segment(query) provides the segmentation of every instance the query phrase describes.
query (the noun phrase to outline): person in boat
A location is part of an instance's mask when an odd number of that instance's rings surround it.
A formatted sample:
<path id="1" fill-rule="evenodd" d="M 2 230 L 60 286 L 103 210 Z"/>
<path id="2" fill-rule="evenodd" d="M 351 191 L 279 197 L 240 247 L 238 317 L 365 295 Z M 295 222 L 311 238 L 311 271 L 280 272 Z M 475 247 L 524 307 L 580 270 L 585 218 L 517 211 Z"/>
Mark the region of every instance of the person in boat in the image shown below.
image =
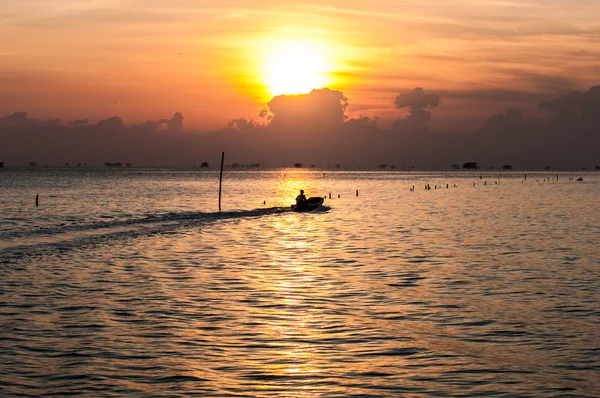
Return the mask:
<path id="1" fill-rule="evenodd" d="M 303 190 L 300 190 L 300 194 L 296 197 L 296 205 L 298 206 L 302 206 L 306 204 L 307 199 L 305 195 Z"/>

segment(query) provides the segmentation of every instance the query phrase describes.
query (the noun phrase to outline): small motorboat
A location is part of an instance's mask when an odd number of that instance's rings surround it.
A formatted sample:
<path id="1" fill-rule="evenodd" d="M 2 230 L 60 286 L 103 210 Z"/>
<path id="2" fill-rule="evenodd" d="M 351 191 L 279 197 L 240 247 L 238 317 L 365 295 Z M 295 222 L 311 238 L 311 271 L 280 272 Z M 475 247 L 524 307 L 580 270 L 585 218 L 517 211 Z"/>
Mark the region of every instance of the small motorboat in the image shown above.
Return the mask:
<path id="1" fill-rule="evenodd" d="M 314 210 L 318 208 L 323 204 L 324 200 L 324 198 L 318 197 L 311 197 L 306 200 L 306 201 L 299 204 L 298 205 L 294 204 L 291 205 L 291 209 L 296 212 L 309 212 Z"/>

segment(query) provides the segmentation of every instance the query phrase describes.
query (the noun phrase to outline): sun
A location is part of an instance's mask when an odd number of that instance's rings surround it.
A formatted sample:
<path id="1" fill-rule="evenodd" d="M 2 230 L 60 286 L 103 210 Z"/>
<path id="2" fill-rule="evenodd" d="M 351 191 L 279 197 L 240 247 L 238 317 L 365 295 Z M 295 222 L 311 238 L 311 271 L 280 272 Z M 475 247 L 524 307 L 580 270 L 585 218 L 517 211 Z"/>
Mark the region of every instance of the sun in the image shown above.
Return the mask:
<path id="1" fill-rule="evenodd" d="M 316 43 L 289 40 L 275 43 L 270 46 L 264 58 L 263 73 L 263 81 L 269 94 L 273 96 L 284 94 L 303 94 L 315 89 L 326 87 L 329 82 L 328 73 L 331 69 L 326 50 L 320 45 Z"/>

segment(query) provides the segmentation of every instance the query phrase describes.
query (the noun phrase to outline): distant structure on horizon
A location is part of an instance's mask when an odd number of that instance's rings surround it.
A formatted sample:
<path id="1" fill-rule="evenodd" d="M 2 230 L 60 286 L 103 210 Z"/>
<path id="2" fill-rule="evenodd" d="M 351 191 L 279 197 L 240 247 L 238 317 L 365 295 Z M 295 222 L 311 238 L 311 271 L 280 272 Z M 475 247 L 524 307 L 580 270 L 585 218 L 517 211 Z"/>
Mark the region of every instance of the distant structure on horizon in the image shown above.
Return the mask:
<path id="1" fill-rule="evenodd" d="M 121 167 L 123 163 L 119 162 L 110 163 L 112 162 L 106 162 L 105 165 L 107 167 Z"/>
<path id="2" fill-rule="evenodd" d="M 37 165 L 37 162 L 31 162 L 30 161 L 29 166 L 34 167 L 38 166 Z"/>
<path id="3" fill-rule="evenodd" d="M 503 165 L 502 168 L 504 170 L 511 170 L 513 169 L 512 165 Z"/>
<path id="4" fill-rule="evenodd" d="M 304 164 L 300 163 L 294 163 L 294 167 L 297 168 L 302 168 L 302 165 Z"/>
<path id="5" fill-rule="evenodd" d="M 4 166 L 4 161 L 0 162 L 0 168 L 3 168 Z"/>
<path id="6" fill-rule="evenodd" d="M 471 170 L 478 169 L 478 166 L 476 162 L 467 162 L 463 164 L 463 168 L 467 170 Z"/>
<path id="7" fill-rule="evenodd" d="M 200 168 L 207 168 L 209 167 L 209 163 L 207 162 L 202 162 L 200 166 Z"/>

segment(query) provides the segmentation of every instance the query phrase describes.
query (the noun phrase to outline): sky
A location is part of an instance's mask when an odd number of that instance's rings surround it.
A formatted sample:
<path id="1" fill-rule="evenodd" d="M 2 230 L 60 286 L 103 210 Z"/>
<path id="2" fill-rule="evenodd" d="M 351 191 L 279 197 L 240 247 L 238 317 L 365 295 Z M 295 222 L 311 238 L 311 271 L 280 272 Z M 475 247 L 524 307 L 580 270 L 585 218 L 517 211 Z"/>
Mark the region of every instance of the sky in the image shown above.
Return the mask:
<path id="1" fill-rule="evenodd" d="M 488 0 L 356 1 L 350 0 L 308 1 L 224 0 L 219 2 L 199 0 L 21 0 L 4 3 L 0 11 L 0 117 L 26 111 L 28 120 L 60 120 L 64 126 L 78 119 L 93 124 L 116 116 L 129 126 L 152 122 L 163 130 L 173 130 L 166 122 L 180 112 L 184 130 L 208 135 L 226 129 L 243 130 L 260 124 L 262 128 L 278 120 L 281 135 L 290 129 L 271 107 L 287 102 L 275 100 L 300 94 L 319 102 L 319 95 L 308 96 L 313 88 L 342 93 L 342 121 L 372 132 L 374 122 L 378 130 L 425 130 L 439 134 L 473 133 L 482 130 L 491 119 L 517 108 L 524 118 L 546 121 L 557 116 L 539 104 L 576 92 L 583 94 L 600 83 L 600 2 L 596 0 L 544 0 L 516 1 Z M 422 93 L 425 106 L 409 106 L 403 96 Z"/>

